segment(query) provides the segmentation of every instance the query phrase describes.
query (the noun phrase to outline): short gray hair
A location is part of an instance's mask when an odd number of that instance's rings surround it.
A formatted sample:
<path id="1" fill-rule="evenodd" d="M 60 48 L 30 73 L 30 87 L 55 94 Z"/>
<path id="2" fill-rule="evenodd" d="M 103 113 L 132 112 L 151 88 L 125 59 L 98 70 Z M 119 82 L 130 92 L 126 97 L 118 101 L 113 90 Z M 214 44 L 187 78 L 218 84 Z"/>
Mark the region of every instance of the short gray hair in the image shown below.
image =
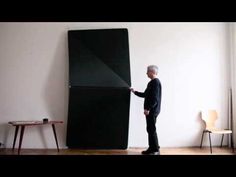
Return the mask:
<path id="1" fill-rule="evenodd" d="M 157 74 L 158 72 L 158 67 L 155 65 L 149 65 L 147 68 L 147 70 L 152 71 L 156 72 L 154 73 Z"/>

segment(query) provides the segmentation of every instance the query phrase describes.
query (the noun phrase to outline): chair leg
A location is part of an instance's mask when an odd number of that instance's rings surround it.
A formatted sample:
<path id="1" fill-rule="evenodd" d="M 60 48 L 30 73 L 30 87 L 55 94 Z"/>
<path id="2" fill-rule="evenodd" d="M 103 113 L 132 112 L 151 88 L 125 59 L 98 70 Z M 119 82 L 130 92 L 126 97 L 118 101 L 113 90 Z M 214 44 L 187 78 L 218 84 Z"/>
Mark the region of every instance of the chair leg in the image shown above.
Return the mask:
<path id="1" fill-rule="evenodd" d="M 202 144 L 205 131 L 203 131 L 202 134 L 201 143 L 200 144 L 200 148 L 202 148 Z"/>
<path id="2" fill-rule="evenodd" d="M 221 148 L 223 144 L 224 134 L 222 134 L 221 144 Z"/>
<path id="3" fill-rule="evenodd" d="M 209 136 L 210 148 L 211 154 L 212 152 L 212 150 L 211 139 L 210 133 L 211 134 L 209 131 Z"/>

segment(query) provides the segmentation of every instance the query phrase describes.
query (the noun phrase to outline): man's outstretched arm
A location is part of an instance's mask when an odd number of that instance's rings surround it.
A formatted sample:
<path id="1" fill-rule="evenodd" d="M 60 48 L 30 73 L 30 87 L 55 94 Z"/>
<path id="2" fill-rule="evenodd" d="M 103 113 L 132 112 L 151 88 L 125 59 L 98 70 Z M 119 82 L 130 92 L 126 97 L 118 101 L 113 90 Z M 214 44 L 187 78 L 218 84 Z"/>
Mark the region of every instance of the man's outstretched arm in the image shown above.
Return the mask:
<path id="1" fill-rule="evenodd" d="M 136 91 L 132 88 L 130 88 L 131 92 L 132 92 L 137 96 L 144 98 L 145 98 L 145 93 L 144 92 L 140 92 Z"/>

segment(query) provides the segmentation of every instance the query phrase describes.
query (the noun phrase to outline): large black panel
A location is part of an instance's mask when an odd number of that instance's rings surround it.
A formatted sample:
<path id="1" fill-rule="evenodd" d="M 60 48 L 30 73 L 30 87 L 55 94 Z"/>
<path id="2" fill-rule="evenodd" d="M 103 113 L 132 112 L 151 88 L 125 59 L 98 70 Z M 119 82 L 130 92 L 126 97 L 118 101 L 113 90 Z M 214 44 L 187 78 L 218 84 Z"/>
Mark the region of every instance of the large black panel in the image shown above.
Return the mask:
<path id="1" fill-rule="evenodd" d="M 88 86 L 111 87 L 129 87 L 130 83 L 130 69 L 129 56 L 128 37 L 128 33 L 127 29 L 101 29 L 99 30 L 82 30 L 70 31 L 68 32 L 69 42 L 69 47 L 70 83 L 71 86 Z"/>
<path id="2" fill-rule="evenodd" d="M 70 89 L 69 113 L 67 137 L 67 143 L 69 147 L 92 149 L 123 149 L 127 148 L 129 118 L 130 92 L 128 89 L 116 88 L 118 89 L 102 88 L 75 87 Z"/>
<path id="3" fill-rule="evenodd" d="M 67 146 L 71 148 L 102 149 L 123 149 L 127 148 L 128 140 L 129 111 L 130 97 L 130 93 L 129 89 L 130 83 L 130 66 L 129 57 L 128 34 L 127 29 L 101 29 L 99 30 L 74 30 L 68 32 L 69 50 L 69 78 L 70 84 L 69 107 L 67 133 Z"/>

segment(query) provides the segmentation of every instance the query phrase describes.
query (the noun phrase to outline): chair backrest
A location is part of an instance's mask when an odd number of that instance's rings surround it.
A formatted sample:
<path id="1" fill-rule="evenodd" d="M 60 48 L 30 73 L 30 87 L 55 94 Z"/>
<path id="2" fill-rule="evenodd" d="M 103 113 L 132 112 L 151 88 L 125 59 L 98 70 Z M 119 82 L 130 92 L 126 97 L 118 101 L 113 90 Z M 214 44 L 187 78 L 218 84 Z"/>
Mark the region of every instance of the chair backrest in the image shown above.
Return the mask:
<path id="1" fill-rule="evenodd" d="M 206 130 L 211 130 L 209 129 L 213 130 L 211 129 L 216 129 L 215 124 L 216 119 L 217 121 L 217 114 L 216 110 L 208 110 L 206 111 L 202 111 L 201 113 L 201 117 L 204 121 L 206 125 Z"/>

